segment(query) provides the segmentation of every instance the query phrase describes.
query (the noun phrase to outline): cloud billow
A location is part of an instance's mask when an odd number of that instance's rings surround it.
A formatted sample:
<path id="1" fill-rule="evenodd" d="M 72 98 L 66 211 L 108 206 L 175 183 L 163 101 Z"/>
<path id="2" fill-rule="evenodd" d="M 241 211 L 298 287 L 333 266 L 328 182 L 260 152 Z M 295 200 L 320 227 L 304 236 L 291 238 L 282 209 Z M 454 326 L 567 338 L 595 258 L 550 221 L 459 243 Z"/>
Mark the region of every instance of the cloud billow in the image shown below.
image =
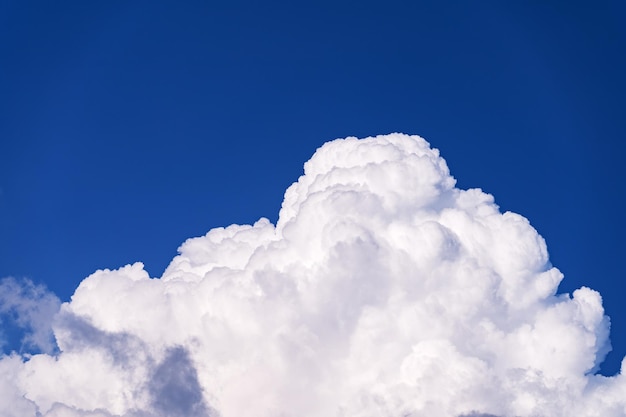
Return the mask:
<path id="1" fill-rule="evenodd" d="M 621 373 L 611 378 L 594 374 L 609 349 L 609 325 L 599 293 L 584 287 L 571 294 L 555 294 L 563 275 L 550 264 L 545 242 L 522 215 L 500 212 L 492 196 L 477 189 L 459 190 L 439 153 L 420 137 L 394 134 L 363 139 L 350 138 L 325 143 L 305 165 L 305 174 L 287 190 L 276 227 L 264 218 L 252 225 L 232 225 L 186 241 L 161 278 L 149 278 L 141 263 L 93 273 L 80 284 L 70 302 L 62 305 L 53 328 L 59 354 L 37 354 L 28 359 L 13 353 L 0 359 L 0 416 L 237 416 L 272 417 L 284 415 L 311 417 L 427 416 L 432 417 L 626 416 L 626 383 Z"/>

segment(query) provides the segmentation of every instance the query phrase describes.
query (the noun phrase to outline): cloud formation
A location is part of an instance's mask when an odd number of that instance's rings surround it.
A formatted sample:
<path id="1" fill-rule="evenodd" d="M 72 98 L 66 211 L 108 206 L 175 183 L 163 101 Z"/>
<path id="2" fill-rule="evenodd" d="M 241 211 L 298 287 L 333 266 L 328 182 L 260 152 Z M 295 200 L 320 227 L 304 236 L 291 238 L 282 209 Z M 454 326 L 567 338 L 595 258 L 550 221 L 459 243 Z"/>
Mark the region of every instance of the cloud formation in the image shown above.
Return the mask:
<path id="1" fill-rule="evenodd" d="M 46 353 L 53 353 L 55 346 L 52 330 L 52 319 L 58 311 L 61 303 L 59 299 L 42 285 L 36 285 L 31 281 L 27 279 L 19 281 L 13 278 L 5 278 L 0 281 L 0 324 L 6 324 L 10 321 L 23 330 L 23 336 L 21 342 L 22 348 L 19 350 L 34 351 L 40 351 Z"/>
<path id="2" fill-rule="evenodd" d="M 182 416 L 263 417 L 290 416 L 319 417 L 422 416 L 437 417 L 626 416 L 626 381 L 621 373 L 611 378 L 593 374 L 610 348 L 608 323 L 599 293 L 584 287 L 571 294 L 555 294 L 562 274 L 550 264 L 545 242 L 522 215 L 500 212 L 492 196 L 478 189 L 458 190 L 440 153 L 420 137 L 394 134 L 363 139 L 350 138 L 325 143 L 305 165 L 305 174 L 287 190 L 276 227 L 263 217 L 253 225 L 232 225 L 186 241 L 161 278 L 150 278 L 140 263 L 96 272 L 82 282 L 69 302 L 62 305 L 52 327 L 59 351 L 23 357 L 15 353 L 0 358 L 0 415 L 8 417 Z"/>

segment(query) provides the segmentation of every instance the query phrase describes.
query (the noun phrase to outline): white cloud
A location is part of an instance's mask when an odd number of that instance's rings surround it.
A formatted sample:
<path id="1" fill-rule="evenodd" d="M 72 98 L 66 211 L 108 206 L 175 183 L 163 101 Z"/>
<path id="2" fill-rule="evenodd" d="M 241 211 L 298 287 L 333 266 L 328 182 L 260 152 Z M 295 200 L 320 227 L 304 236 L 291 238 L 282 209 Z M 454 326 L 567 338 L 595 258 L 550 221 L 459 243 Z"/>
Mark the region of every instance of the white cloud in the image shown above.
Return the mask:
<path id="1" fill-rule="evenodd" d="M 54 327 L 60 355 L 40 354 L 26 360 L 14 355 L 0 359 L 2 382 L 0 415 L 13 416 L 173 416 L 283 416 L 326 417 L 415 416 L 446 417 L 539 416 L 626 417 L 626 383 L 622 374 L 609 378 L 592 374 L 608 350 L 608 325 L 598 292 L 582 287 L 571 296 L 554 294 L 563 275 L 550 265 L 545 243 L 525 218 L 513 213 L 500 213 L 491 196 L 479 190 L 458 190 L 443 158 L 420 137 L 395 134 L 359 140 L 352 138 L 326 143 L 305 165 L 305 174 L 287 190 L 276 228 L 263 218 L 253 225 L 219 228 L 185 242 L 161 279 L 151 279 L 139 263 L 116 270 L 98 271 L 82 282 L 69 303 L 62 306 Z"/>
<path id="2" fill-rule="evenodd" d="M 0 281 L 0 325 L 3 321 L 14 320 L 16 325 L 24 329 L 22 341 L 22 348 L 29 351 L 34 349 L 46 353 L 52 353 L 55 347 L 54 339 L 52 333 L 52 319 L 59 309 L 61 303 L 59 299 L 42 285 L 35 285 L 32 281 L 25 279 L 19 281 L 13 278 L 5 278 Z"/>

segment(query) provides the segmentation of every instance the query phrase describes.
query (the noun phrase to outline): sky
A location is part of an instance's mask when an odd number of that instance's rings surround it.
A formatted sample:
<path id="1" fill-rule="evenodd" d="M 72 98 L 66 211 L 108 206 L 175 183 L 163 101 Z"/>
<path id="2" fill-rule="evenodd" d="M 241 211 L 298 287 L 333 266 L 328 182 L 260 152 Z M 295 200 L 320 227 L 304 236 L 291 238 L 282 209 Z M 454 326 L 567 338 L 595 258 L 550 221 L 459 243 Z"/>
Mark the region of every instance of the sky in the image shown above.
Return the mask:
<path id="1" fill-rule="evenodd" d="M 83 2 L 3 1 L 0 5 L 0 277 L 28 278 L 34 283 L 28 294 L 46 308 L 54 309 L 55 302 L 36 285 L 42 284 L 62 302 L 68 302 L 83 280 L 98 269 L 115 269 L 140 261 L 150 277 L 161 277 L 185 240 L 204 235 L 212 228 L 254 223 L 263 216 L 276 225 L 286 189 L 303 174 L 303 164 L 327 141 L 352 136 L 361 138 L 397 132 L 421 136 L 442 153 L 459 190 L 478 188 L 492 195 L 501 211 L 522 214 L 545 240 L 550 262 L 564 274 L 557 291 L 568 294 L 584 286 L 600 292 L 605 313 L 610 317 L 612 350 L 598 370 L 606 376 L 617 374 L 626 351 L 626 312 L 621 298 L 625 288 L 622 263 L 626 225 L 621 208 L 625 174 L 622 139 L 625 135 L 626 9 L 623 2 L 316 2 L 312 5 L 289 2 L 113 2 L 87 4 Z M 173 348 L 160 356 L 161 369 L 190 363 L 194 352 Z M 2 321 L 6 352 L 21 344 L 9 316 Z M 5 297 L 15 287 L 4 285 Z"/>

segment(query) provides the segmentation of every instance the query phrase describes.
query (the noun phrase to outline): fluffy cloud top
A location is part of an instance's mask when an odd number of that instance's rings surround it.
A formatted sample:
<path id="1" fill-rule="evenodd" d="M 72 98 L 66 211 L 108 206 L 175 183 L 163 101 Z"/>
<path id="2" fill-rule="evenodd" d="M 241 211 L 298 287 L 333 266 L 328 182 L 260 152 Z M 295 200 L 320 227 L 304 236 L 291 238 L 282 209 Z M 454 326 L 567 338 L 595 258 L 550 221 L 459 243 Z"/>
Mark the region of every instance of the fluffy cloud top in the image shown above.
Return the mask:
<path id="1" fill-rule="evenodd" d="M 394 134 L 363 139 L 349 138 L 324 144 L 305 165 L 305 174 L 287 190 L 276 227 L 264 218 L 252 225 L 232 225 L 186 241 L 161 278 L 149 278 L 141 263 L 93 273 L 80 284 L 70 302 L 61 305 L 53 326 L 59 352 L 25 357 L 13 353 L 0 359 L 0 415 L 8 417 L 41 416 L 111 416 L 334 417 L 479 416 L 626 417 L 626 382 L 622 373 L 609 378 L 593 374 L 609 349 L 608 326 L 599 293 L 584 287 L 571 294 L 555 294 L 562 275 L 549 261 L 545 243 L 524 217 L 510 212 L 501 213 L 491 196 L 478 189 L 458 190 L 440 153 L 420 137 Z"/>

